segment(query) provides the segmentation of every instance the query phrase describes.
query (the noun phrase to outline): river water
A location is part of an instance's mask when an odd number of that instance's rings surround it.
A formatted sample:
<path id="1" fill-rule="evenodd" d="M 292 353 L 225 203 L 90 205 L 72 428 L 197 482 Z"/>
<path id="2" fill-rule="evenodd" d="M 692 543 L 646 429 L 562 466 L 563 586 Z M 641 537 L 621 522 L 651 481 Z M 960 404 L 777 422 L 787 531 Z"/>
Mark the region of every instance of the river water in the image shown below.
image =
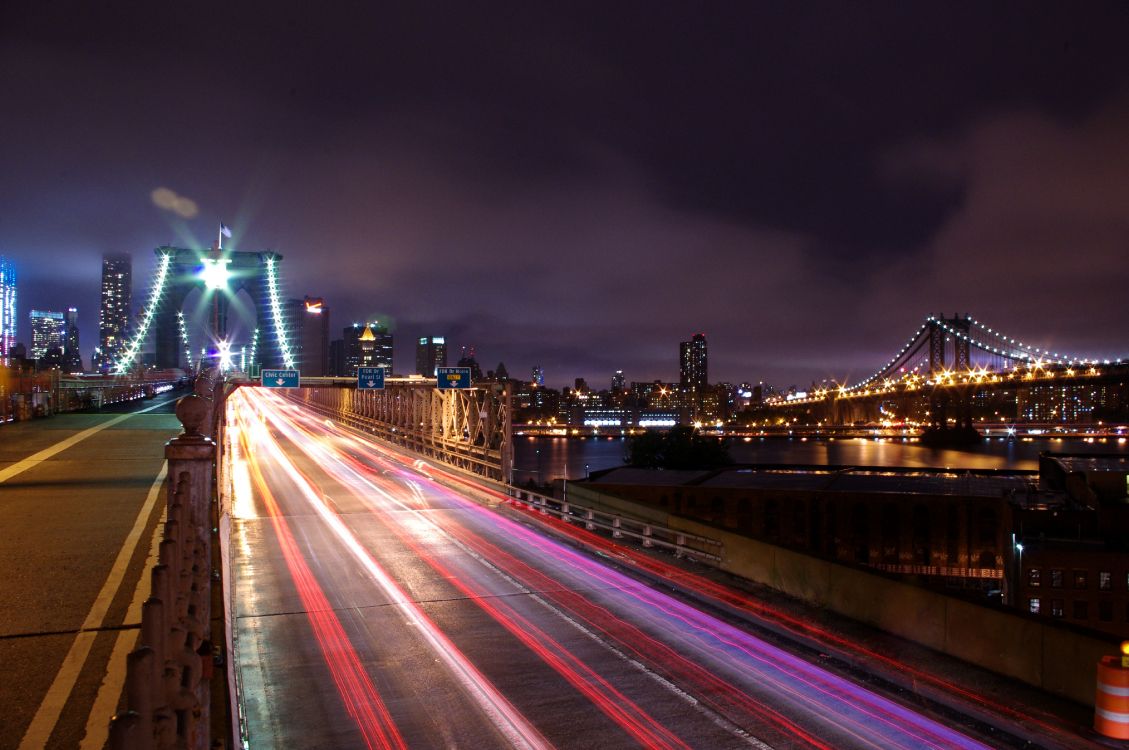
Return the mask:
<path id="1" fill-rule="evenodd" d="M 989 439 L 974 447 L 962 449 L 935 449 L 904 439 L 827 439 L 767 437 L 750 440 L 735 439 L 730 442 L 730 455 L 736 463 L 924 467 L 948 469 L 1038 469 L 1038 455 L 1045 451 L 1068 453 L 1111 453 L 1129 455 L 1129 444 L 1116 438 L 1068 439 L 1049 438 Z M 590 472 L 623 465 L 630 439 L 620 437 L 580 438 L 516 436 L 515 441 L 514 481 L 521 484 L 531 479 L 544 483 L 561 478 L 580 479 Z"/>

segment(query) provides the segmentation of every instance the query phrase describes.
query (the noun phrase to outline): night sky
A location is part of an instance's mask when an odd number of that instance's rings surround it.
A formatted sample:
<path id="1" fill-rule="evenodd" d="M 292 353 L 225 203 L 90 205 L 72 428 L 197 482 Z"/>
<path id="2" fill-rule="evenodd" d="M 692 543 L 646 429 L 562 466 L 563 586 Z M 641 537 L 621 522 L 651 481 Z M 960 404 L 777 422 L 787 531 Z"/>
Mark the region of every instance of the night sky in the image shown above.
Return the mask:
<path id="1" fill-rule="evenodd" d="M 1129 4 L 1125 3 L 696 3 L 301 3 L 75 3 L 39 1 L 0 4 L 0 248 L 20 273 L 20 339 L 28 340 L 27 310 L 80 307 L 84 358 L 96 342 L 101 254 L 125 249 L 134 253 L 134 303 L 144 300 L 157 245 L 208 247 L 221 220 L 232 227 L 234 249 L 282 252 L 287 296 L 325 296 L 336 332 L 358 318 L 390 323 L 397 338 L 396 370 L 413 370 L 415 336 L 444 333 L 453 346 L 475 345 L 484 370 L 502 361 L 519 378 L 539 363 L 554 387 L 580 376 L 603 388 L 618 368 L 629 380 L 678 379 L 678 342 L 703 331 L 710 342 L 710 379 L 805 385 L 813 379 L 860 380 L 881 366 L 929 314 L 967 312 L 1010 335 L 1072 355 L 1129 356 Z"/>

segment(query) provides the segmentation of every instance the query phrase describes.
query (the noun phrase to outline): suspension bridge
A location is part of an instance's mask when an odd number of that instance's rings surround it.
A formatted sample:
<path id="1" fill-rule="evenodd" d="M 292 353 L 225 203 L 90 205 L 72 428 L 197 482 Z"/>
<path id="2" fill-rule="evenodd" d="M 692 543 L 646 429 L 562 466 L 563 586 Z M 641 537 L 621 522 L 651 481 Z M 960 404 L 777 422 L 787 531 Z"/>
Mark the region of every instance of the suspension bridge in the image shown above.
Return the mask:
<path id="1" fill-rule="evenodd" d="M 1121 415 L 1129 406 L 1129 361 L 1102 359 L 1038 348 L 1001 332 L 968 315 L 928 316 L 903 347 L 877 371 L 856 383 L 817 388 L 798 398 L 781 397 L 765 403 L 778 421 L 823 425 L 877 424 L 945 429 L 951 427 L 969 429 L 976 424 L 1007 423 L 1074 423 L 1100 420 L 1103 415 Z"/>

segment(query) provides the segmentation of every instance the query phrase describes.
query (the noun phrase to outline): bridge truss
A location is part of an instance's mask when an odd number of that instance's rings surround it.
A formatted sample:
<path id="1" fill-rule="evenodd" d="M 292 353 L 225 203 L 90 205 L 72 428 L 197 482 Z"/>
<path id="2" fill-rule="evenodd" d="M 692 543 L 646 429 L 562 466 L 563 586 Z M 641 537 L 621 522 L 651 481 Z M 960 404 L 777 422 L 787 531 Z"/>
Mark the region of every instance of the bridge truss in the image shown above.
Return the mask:
<path id="1" fill-rule="evenodd" d="M 507 483 L 512 481 L 513 451 L 511 394 L 507 384 L 466 389 L 437 389 L 434 382 L 411 379 L 386 379 L 384 389 L 358 390 L 355 379 L 304 378 L 302 387 L 289 397 L 325 414 L 420 455 L 484 478 Z"/>

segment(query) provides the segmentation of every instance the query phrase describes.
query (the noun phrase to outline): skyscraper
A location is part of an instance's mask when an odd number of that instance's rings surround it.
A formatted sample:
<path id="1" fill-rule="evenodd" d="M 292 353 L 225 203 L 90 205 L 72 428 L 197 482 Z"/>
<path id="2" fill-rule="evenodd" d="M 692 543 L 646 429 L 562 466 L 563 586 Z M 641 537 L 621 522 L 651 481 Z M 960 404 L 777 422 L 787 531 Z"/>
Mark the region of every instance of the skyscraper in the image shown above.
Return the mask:
<path id="1" fill-rule="evenodd" d="M 329 310 L 323 299 L 306 296 L 299 311 L 295 336 L 299 346 L 299 368 L 303 376 L 324 376 L 329 374 Z"/>
<path id="2" fill-rule="evenodd" d="M 708 365 L 707 342 L 704 334 L 700 333 L 694 335 L 690 341 L 680 342 L 680 385 L 692 407 L 696 409 L 700 406 L 702 396 L 708 385 Z"/>
<path id="3" fill-rule="evenodd" d="M 386 375 L 391 375 L 393 366 L 393 336 L 385 326 L 381 326 L 375 323 L 370 323 L 367 329 L 373 333 L 372 353 L 369 361 L 363 366 L 375 366 L 384 367 L 387 371 Z"/>
<path id="4" fill-rule="evenodd" d="M 65 344 L 65 329 L 64 316 L 62 312 L 31 310 L 29 315 L 32 335 L 31 358 L 37 360 L 43 359 L 47 353 L 49 349 L 56 348 L 62 351 Z"/>
<path id="5" fill-rule="evenodd" d="M 329 348 L 329 310 L 323 299 L 306 296 L 302 299 L 289 299 L 283 302 L 282 311 L 285 329 L 289 332 L 289 339 L 296 366 L 303 376 L 318 377 L 331 374 Z"/>
<path id="6" fill-rule="evenodd" d="M 107 371 L 115 364 L 128 345 L 130 326 L 132 295 L 132 258 L 127 252 L 118 254 L 104 254 L 102 265 L 102 288 L 99 333 L 100 345 L 100 359 L 97 370 Z"/>
<path id="7" fill-rule="evenodd" d="M 10 359 L 10 349 L 16 345 L 16 274 L 13 265 L 4 257 L 0 255 L 0 363 L 8 366 Z"/>
<path id="8" fill-rule="evenodd" d="M 66 313 L 65 322 L 64 355 L 63 370 L 69 373 L 83 373 L 83 364 L 81 356 L 77 318 L 77 308 L 69 307 Z"/>
<path id="9" fill-rule="evenodd" d="M 434 377 L 437 373 L 437 367 L 447 367 L 447 350 L 444 337 L 438 336 L 425 336 L 418 339 L 416 354 L 416 373 L 428 377 Z"/>
<path id="10" fill-rule="evenodd" d="M 356 323 L 343 329 L 344 371 L 336 374 L 352 377 L 356 375 L 358 367 L 384 367 L 391 375 L 393 360 L 393 337 L 386 327 L 373 323 L 363 324 Z"/>
<path id="11" fill-rule="evenodd" d="M 544 368 L 536 365 L 532 367 L 531 374 L 531 382 L 535 384 L 539 387 L 544 387 Z"/>
<path id="12" fill-rule="evenodd" d="M 620 392 L 625 390 L 626 383 L 624 374 L 622 370 L 617 370 L 613 375 L 611 381 L 611 390 L 614 392 Z"/>

